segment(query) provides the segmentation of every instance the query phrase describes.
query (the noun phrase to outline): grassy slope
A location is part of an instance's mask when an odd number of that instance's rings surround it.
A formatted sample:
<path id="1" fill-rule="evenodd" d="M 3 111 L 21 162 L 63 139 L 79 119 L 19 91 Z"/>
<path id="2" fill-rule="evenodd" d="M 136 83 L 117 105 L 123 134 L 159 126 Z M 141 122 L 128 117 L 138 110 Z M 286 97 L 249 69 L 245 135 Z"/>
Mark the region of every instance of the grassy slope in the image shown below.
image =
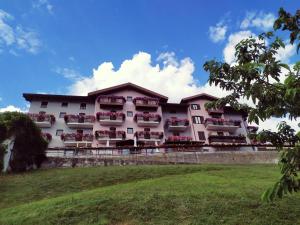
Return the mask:
<path id="1" fill-rule="evenodd" d="M 262 191 L 267 187 L 272 184 L 278 175 L 278 169 L 268 166 L 184 166 L 146 166 L 142 167 L 118 167 L 52 170 L 35 172 L 28 175 L 6 176 L 0 178 L 1 201 L 6 201 L 6 206 L 2 203 L 2 210 L 0 210 L 0 224 L 231 224 L 300 224 L 300 195 L 289 197 L 272 204 L 262 204 L 259 198 Z M 43 198 L 43 189 L 49 198 L 27 204 L 22 203 Z M 33 182 L 42 177 L 45 181 Z M 150 177 L 154 179 L 142 179 Z M 62 196 L 52 198 L 50 196 Z M 30 188 L 37 185 L 34 189 Z"/>

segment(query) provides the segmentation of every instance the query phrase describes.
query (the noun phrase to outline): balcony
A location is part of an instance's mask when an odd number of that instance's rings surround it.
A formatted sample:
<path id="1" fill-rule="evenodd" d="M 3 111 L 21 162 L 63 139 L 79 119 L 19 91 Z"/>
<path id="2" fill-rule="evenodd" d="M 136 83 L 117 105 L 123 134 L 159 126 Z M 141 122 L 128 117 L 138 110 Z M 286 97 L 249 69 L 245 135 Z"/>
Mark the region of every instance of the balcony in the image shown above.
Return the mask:
<path id="1" fill-rule="evenodd" d="M 246 143 L 246 137 L 242 135 L 210 135 L 208 138 L 210 144 L 216 143 L 223 144 L 230 143 L 228 144 L 242 143 Z"/>
<path id="2" fill-rule="evenodd" d="M 167 142 L 188 142 L 192 141 L 192 138 L 188 136 L 170 136 L 167 138 Z"/>
<path id="3" fill-rule="evenodd" d="M 119 126 L 123 124 L 125 120 L 125 114 L 121 112 L 98 112 L 96 115 L 97 119 L 101 125 L 106 126 Z"/>
<path id="4" fill-rule="evenodd" d="M 93 134 L 89 134 L 73 133 L 67 133 L 61 135 L 61 139 L 64 143 L 66 147 L 91 147 L 93 140 Z"/>
<path id="5" fill-rule="evenodd" d="M 55 117 L 52 115 L 43 113 L 35 114 L 29 113 L 28 115 L 35 123 L 38 127 L 43 128 L 50 128 L 55 122 Z"/>
<path id="6" fill-rule="evenodd" d="M 117 96 L 109 95 L 111 96 L 105 95 L 101 95 L 103 96 L 98 96 L 97 101 L 100 105 L 100 108 L 108 108 L 112 107 L 123 108 L 123 106 L 126 101 L 124 97 L 122 96 Z"/>
<path id="7" fill-rule="evenodd" d="M 111 143 L 117 143 L 115 142 L 120 141 L 125 140 L 126 136 L 126 135 L 125 131 L 119 131 L 103 130 L 99 130 L 95 132 L 96 139 L 101 143 L 106 143 L 108 140 Z"/>
<path id="8" fill-rule="evenodd" d="M 169 132 L 170 131 L 185 131 L 189 125 L 189 120 L 187 119 L 182 119 L 174 118 L 170 118 L 172 119 L 167 119 L 166 122 L 166 126 Z"/>
<path id="9" fill-rule="evenodd" d="M 156 127 L 160 124 L 161 120 L 161 116 L 158 114 L 145 114 L 137 113 L 139 114 L 135 114 L 134 119 L 137 123 L 138 126 L 143 127 Z"/>
<path id="10" fill-rule="evenodd" d="M 153 132 L 143 131 L 137 131 L 135 134 L 136 137 L 138 142 L 155 143 L 156 143 L 160 142 L 163 137 L 163 132 L 157 132 L 151 131 Z"/>
<path id="11" fill-rule="evenodd" d="M 69 128 L 73 128 L 77 129 L 78 128 L 80 129 L 93 128 L 93 126 L 95 121 L 95 117 L 92 115 L 65 115 L 64 118 L 65 122 Z"/>
<path id="12" fill-rule="evenodd" d="M 237 120 L 227 120 L 212 118 L 207 118 L 204 123 L 205 126 L 207 130 L 216 131 L 227 131 L 232 132 L 241 127 L 241 121 Z"/>
<path id="13" fill-rule="evenodd" d="M 159 99 L 155 98 L 141 97 L 137 97 L 133 99 L 133 102 L 138 110 L 138 108 L 144 109 L 146 108 L 149 109 L 157 109 L 159 105 Z"/>
<path id="14" fill-rule="evenodd" d="M 223 109 L 219 109 L 209 108 L 211 109 L 207 109 L 208 114 L 223 114 L 224 112 L 224 110 Z"/>

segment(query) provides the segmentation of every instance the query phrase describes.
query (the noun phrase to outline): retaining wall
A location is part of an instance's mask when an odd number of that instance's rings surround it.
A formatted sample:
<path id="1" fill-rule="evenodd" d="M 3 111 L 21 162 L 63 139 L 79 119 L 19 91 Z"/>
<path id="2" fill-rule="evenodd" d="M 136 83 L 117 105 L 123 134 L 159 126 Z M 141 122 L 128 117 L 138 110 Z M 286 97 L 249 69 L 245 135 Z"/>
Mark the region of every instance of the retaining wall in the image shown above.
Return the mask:
<path id="1" fill-rule="evenodd" d="M 115 156 L 107 155 L 103 155 L 95 157 L 86 156 L 58 157 L 48 157 L 47 161 L 43 163 L 42 167 L 46 168 L 67 167 L 82 167 L 97 166 L 120 165 L 135 165 L 168 164 L 273 164 L 278 162 L 278 152 L 274 151 L 268 151 L 252 152 L 215 152 L 211 153 L 197 152 L 186 153 L 186 152 L 169 153 L 165 154 L 141 155 Z"/>

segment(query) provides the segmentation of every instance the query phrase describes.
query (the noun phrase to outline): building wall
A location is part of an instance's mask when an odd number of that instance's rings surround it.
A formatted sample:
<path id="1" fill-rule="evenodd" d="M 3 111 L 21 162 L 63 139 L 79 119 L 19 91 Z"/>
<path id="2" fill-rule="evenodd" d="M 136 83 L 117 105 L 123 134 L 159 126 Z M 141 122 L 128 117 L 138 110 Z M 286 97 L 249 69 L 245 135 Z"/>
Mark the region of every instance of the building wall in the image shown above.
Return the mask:
<path id="1" fill-rule="evenodd" d="M 125 115 L 125 120 L 122 126 L 116 126 L 116 130 L 126 131 L 126 139 L 130 139 L 134 140 L 134 133 L 137 131 L 143 131 L 145 127 L 139 127 L 135 121 L 134 120 L 134 115 L 137 113 L 149 112 L 150 113 L 159 114 L 162 118 L 162 111 L 161 106 L 158 107 L 156 111 L 142 111 L 136 110 L 135 105 L 132 101 L 126 101 L 124 105 L 122 110 L 114 110 L 118 112 L 123 112 Z M 133 100 L 136 97 L 150 97 L 133 90 L 125 90 L 123 91 L 119 91 L 112 94 L 118 96 L 124 96 L 127 100 L 127 96 L 131 96 Z M 93 133 L 98 130 L 109 130 L 110 126 L 105 126 L 101 125 L 97 120 L 96 122 L 93 129 Z M 108 109 L 104 109 L 100 108 L 100 104 L 99 104 L 96 99 L 95 104 L 95 108 L 94 110 L 95 116 L 97 112 L 110 112 L 113 108 Z M 163 121 L 163 119 L 157 127 L 150 127 L 151 132 L 152 131 L 156 131 L 163 132 L 164 130 Z M 99 143 L 95 140 L 94 139 L 93 146 L 103 146 L 103 144 Z M 127 128 L 133 128 L 133 134 L 128 134 L 127 132 Z M 131 117 L 127 117 L 127 111 L 131 111 L 133 112 L 133 116 Z"/>
<path id="2" fill-rule="evenodd" d="M 46 112 L 46 114 L 50 114 L 54 115 L 56 120 L 54 124 L 53 124 L 51 128 L 42 128 L 42 132 L 49 133 L 52 135 L 52 140 L 49 144 L 49 147 L 63 147 L 64 145 L 63 140 L 62 142 L 60 136 L 56 136 L 56 130 L 60 129 L 61 131 L 62 129 L 64 133 L 76 133 L 76 129 L 70 129 L 65 123 L 64 118 L 59 118 L 60 112 L 65 112 L 68 114 L 75 114 L 84 113 L 87 115 L 94 115 L 94 108 L 95 108 L 94 104 L 85 102 L 68 102 L 68 107 L 63 107 L 61 106 L 62 102 L 58 102 L 50 101 L 48 103 L 47 108 L 41 108 L 41 102 L 43 101 L 32 101 L 30 105 L 29 112 L 30 113 L 38 113 L 42 111 Z M 80 109 L 80 103 L 86 103 L 86 109 L 84 110 Z M 85 133 L 91 133 L 92 131 L 93 130 L 87 129 L 83 129 L 84 134 Z M 66 102 L 68 101 L 63 101 Z"/>

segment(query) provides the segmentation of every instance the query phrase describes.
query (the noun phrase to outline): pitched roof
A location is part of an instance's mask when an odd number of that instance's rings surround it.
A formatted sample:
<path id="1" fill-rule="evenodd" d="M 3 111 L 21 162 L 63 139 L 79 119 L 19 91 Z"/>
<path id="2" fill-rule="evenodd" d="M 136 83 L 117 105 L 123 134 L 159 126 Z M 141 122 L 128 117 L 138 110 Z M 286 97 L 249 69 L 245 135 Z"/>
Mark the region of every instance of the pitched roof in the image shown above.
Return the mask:
<path id="1" fill-rule="evenodd" d="M 103 94 L 110 94 L 116 91 L 120 90 L 129 89 L 133 89 L 144 94 L 161 99 L 163 102 L 167 102 L 168 98 L 168 97 L 165 96 L 157 93 L 148 89 L 142 87 L 132 83 L 128 82 L 129 83 L 126 83 L 118 85 L 103 89 L 91 92 L 88 93 L 88 96 L 93 96 Z"/>
<path id="2" fill-rule="evenodd" d="M 67 95 L 63 95 L 45 94 L 25 93 L 24 93 L 23 96 L 27 101 L 38 100 L 43 100 L 47 101 L 48 100 L 59 101 L 70 100 L 75 101 L 92 102 L 93 100 L 94 99 L 88 96 L 83 96 Z"/>
<path id="3" fill-rule="evenodd" d="M 199 94 L 187 97 L 182 99 L 180 103 L 186 103 L 195 99 L 199 99 L 214 100 L 218 100 L 218 98 L 214 96 L 208 94 L 202 93 L 200 94 Z"/>

